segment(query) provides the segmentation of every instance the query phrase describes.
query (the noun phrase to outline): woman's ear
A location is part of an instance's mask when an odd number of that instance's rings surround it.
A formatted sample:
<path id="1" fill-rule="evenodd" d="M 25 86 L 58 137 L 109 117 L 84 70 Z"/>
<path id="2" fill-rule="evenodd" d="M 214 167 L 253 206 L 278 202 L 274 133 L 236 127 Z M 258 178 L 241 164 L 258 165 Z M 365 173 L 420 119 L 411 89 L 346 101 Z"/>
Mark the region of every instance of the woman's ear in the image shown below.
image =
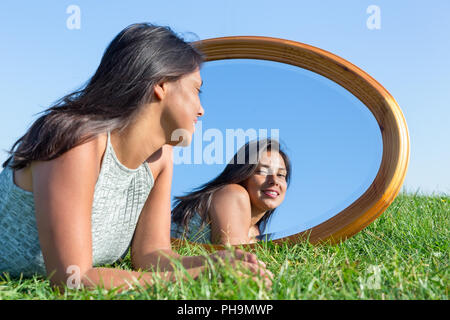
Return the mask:
<path id="1" fill-rule="evenodd" d="M 154 95 L 158 100 L 163 100 L 167 93 L 168 85 L 167 87 L 167 82 L 162 82 L 156 84 L 153 89 Z"/>

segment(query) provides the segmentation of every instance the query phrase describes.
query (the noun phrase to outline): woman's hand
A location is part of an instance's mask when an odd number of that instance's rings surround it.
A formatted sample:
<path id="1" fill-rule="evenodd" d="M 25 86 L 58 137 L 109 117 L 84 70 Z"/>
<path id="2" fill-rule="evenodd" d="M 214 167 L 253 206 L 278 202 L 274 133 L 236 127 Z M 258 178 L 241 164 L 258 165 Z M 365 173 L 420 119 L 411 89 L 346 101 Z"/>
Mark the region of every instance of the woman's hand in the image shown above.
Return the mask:
<path id="1" fill-rule="evenodd" d="M 260 277 L 255 277 L 252 278 L 257 281 L 262 278 L 264 281 L 267 287 L 271 287 L 272 283 L 273 275 L 266 267 L 266 264 L 258 259 L 256 255 L 239 249 L 233 251 L 227 250 L 222 250 L 210 255 L 210 257 L 214 262 L 222 264 L 229 264 L 235 267 L 241 266 L 251 271 L 253 273 Z M 243 272 L 237 272 L 241 275 L 244 276 Z"/>

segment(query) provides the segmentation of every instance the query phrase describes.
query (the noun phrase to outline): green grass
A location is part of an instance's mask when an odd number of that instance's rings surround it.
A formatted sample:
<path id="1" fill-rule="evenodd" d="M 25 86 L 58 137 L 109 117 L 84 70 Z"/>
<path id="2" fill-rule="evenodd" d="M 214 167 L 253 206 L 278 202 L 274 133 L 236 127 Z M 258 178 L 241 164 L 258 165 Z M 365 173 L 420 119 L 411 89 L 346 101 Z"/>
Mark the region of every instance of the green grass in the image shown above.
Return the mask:
<path id="1" fill-rule="evenodd" d="M 248 277 L 239 277 L 231 267 L 210 268 L 196 280 L 186 279 L 167 284 L 157 279 L 154 286 L 119 293 L 115 290 L 109 291 L 99 289 L 91 290 L 68 290 L 63 294 L 51 288 L 47 280 L 37 277 L 26 279 L 11 279 L 6 275 L 0 278 L 0 299 L 251 299 L 435 299 L 448 300 L 448 282 L 450 197 L 446 195 L 425 196 L 401 193 L 387 210 L 373 223 L 363 231 L 339 245 L 314 246 L 308 243 L 302 243 L 292 246 L 277 246 L 269 242 L 254 251 L 273 273 L 275 277 L 272 288 L 265 288 L 262 282 Z M 178 253 L 185 255 L 202 254 L 202 248 L 195 246 L 179 248 Z M 129 257 L 114 267 L 130 269 Z"/>

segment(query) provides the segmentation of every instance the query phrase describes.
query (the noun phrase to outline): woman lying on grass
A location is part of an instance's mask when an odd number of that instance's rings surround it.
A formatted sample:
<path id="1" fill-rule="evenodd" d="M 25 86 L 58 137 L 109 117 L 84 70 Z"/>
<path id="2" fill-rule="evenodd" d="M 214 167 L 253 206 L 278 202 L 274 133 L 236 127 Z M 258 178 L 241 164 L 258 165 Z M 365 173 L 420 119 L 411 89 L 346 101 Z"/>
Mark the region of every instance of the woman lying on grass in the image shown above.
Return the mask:
<path id="1" fill-rule="evenodd" d="M 172 219 L 171 236 L 175 238 L 186 238 L 194 242 L 235 245 L 240 244 L 254 243 L 262 233 L 270 217 L 278 206 L 283 202 L 290 178 L 291 166 L 288 156 L 281 150 L 278 141 L 271 139 L 265 139 L 258 141 L 252 141 L 243 146 L 236 154 L 220 175 L 202 186 L 197 190 L 181 197 L 176 197 L 176 205 L 172 212 Z"/>
<path id="2" fill-rule="evenodd" d="M 205 267 L 207 256 L 181 257 L 171 250 L 170 229 L 170 193 L 173 167 L 172 158 L 172 146 L 179 143 L 171 140 L 172 133 L 181 128 L 186 134 L 182 138 L 184 144 L 190 144 L 196 119 L 204 113 L 198 95 L 202 82 L 199 70 L 203 57 L 195 48 L 178 37 L 168 28 L 136 23 L 126 28 L 117 35 L 107 48 L 96 72 L 83 88 L 64 97 L 46 111 L 14 145 L 0 175 L 0 272 L 7 272 L 12 276 L 39 274 L 50 277 L 51 284 L 63 287 L 72 274 L 79 275 L 81 284 L 88 287 L 102 286 L 107 289 L 139 281 L 139 285 L 152 284 L 152 273 L 98 267 L 112 263 L 125 256 L 130 247 L 133 269 L 148 271 L 157 266 L 162 270 L 169 271 L 167 280 L 174 278 L 172 259 L 177 259 L 195 279 Z M 233 256 L 227 250 L 211 255 L 212 260 L 225 259 L 239 263 L 254 272 L 267 278 L 269 273 L 255 255 L 239 251 Z"/>

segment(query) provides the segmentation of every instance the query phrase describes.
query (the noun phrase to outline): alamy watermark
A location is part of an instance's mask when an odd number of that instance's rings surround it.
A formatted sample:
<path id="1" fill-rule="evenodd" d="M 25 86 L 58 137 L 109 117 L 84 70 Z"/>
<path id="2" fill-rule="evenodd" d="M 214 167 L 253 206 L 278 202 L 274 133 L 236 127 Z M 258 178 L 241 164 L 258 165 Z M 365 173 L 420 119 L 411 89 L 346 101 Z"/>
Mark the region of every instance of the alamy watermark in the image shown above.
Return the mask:
<path id="1" fill-rule="evenodd" d="M 366 271 L 366 277 L 361 277 L 361 276 L 358 278 L 360 286 L 362 293 L 364 293 L 364 290 L 380 290 L 381 288 L 381 267 L 377 265 L 369 265 Z"/>
<path id="2" fill-rule="evenodd" d="M 81 29 L 81 10 L 79 6 L 77 5 L 69 5 L 66 10 L 66 13 L 71 15 L 67 18 L 66 22 L 66 26 L 69 30 L 80 29 Z"/>
<path id="3" fill-rule="evenodd" d="M 234 160 L 234 157 L 237 152 L 236 163 L 239 164 L 248 163 L 253 164 L 257 163 L 261 152 L 265 150 L 261 143 L 268 139 L 279 142 L 280 133 L 280 129 L 270 129 L 270 135 L 268 129 L 259 129 L 249 128 L 245 130 L 241 128 L 225 130 L 225 137 L 221 130 L 214 128 L 210 128 L 203 132 L 202 123 L 200 120 L 195 126 L 195 131 L 193 135 L 193 143 L 187 146 L 184 145 L 185 137 L 191 133 L 184 129 L 178 129 L 173 132 L 171 138 L 172 141 L 178 141 L 183 140 L 176 146 L 180 148 L 174 148 L 173 159 L 174 164 L 224 164 Z M 249 141 L 249 158 L 246 159 L 244 150 L 237 150 Z M 271 150 L 276 151 L 279 147 L 278 143 L 271 146 Z M 259 144 L 254 143 L 259 140 Z"/>
<path id="4" fill-rule="evenodd" d="M 66 284 L 69 289 L 79 289 L 81 285 L 81 271 L 79 266 L 75 265 L 71 265 L 67 268 L 66 273 L 71 275 L 67 278 Z"/>
<path id="5" fill-rule="evenodd" d="M 381 10 L 379 6 L 375 5 L 371 5 L 367 7 L 366 12 L 366 13 L 371 15 L 366 19 L 366 25 L 369 30 L 377 30 L 381 29 Z"/>

